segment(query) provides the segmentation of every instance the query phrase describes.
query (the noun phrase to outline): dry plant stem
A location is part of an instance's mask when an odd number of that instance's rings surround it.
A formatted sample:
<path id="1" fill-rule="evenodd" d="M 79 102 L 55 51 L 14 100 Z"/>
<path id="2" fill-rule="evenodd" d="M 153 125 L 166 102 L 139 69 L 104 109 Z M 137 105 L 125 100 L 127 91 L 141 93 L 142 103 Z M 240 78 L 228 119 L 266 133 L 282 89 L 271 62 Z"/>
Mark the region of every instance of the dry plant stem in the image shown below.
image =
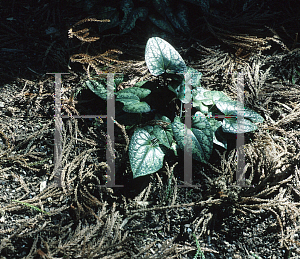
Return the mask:
<path id="1" fill-rule="evenodd" d="M 198 206 L 202 206 L 206 204 L 221 204 L 221 199 L 215 199 L 209 198 L 208 200 L 204 201 L 194 202 L 186 204 L 179 204 L 168 206 L 151 207 L 151 208 L 136 210 L 132 210 L 128 212 L 130 213 L 140 213 L 155 210 L 166 210 L 178 208 L 185 207 Z"/>
<path id="2" fill-rule="evenodd" d="M 73 25 L 73 27 L 69 29 L 68 34 L 69 34 L 69 38 L 77 37 L 78 39 L 84 42 L 91 42 L 96 41 L 100 39 L 99 37 L 88 37 L 89 35 L 89 29 L 86 28 L 81 30 L 75 31 L 74 30 L 75 27 L 81 24 L 88 22 L 109 22 L 111 21 L 107 19 L 103 20 L 99 20 L 94 18 L 85 18 L 87 19 L 83 19 Z"/>

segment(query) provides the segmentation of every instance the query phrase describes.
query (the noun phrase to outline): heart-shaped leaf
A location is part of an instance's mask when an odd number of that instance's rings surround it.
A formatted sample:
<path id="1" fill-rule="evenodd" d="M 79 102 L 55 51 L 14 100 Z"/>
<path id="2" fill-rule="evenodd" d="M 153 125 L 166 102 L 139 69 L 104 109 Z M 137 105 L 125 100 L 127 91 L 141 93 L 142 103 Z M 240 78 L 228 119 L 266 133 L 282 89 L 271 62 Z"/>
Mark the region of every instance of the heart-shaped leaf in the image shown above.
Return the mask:
<path id="1" fill-rule="evenodd" d="M 148 9 L 145 7 L 140 7 L 131 11 L 130 14 L 127 15 L 126 20 L 122 20 L 121 27 L 121 34 L 123 34 L 127 33 L 132 30 L 135 26 L 137 19 L 140 19 L 144 21 L 148 14 Z"/>
<path id="2" fill-rule="evenodd" d="M 176 14 L 181 25 L 184 29 L 185 34 L 186 33 L 191 31 L 190 30 L 188 19 L 188 9 L 185 5 L 181 4 L 179 4 L 178 7 L 178 12 Z"/>
<path id="3" fill-rule="evenodd" d="M 153 126 L 150 125 L 146 125 L 146 126 L 142 128 L 145 130 L 151 135 L 153 131 Z"/>
<path id="4" fill-rule="evenodd" d="M 193 119 L 193 127 L 190 132 L 192 140 L 192 153 L 193 159 L 197 160 L 206 164 L 211 155 L 213 146 L 213 133 L 211 127 L 209 123 L 205 117 L 197 117 Z M 185 143 L 184 140 L 187 133 L 187 129 L 183 123 L 179 122 L 172 122 L 172 128 L 174 135 L 176 141 L 179 147 L 184 150 Z"/>
<path id="5" fill-rule="evenodd" d="M 203 93 L 203 96 L 208 99 L 212 100 L 214 103 L 222 98 L 222 100 L 232 101 L 231 100 L 226 94 L 220 91 L 207 91 Z"/>
<path id="6" fill-rule="evenodd" d="M 118 95 L 122 93 L 131 93 L 137 96 L 141 99 L 146 97 L 147 96 L 151 93 L 151 90 L 145 88 L 135 87 L 129 87 L 131 88 L 126 88 L 117 92 L 117 96 Z"/>
<path id="7" fill-rule="evenodd" d="M 171 146 L 173 139 L 173 132 L 171 126 L 169 126 L 166 128 L 165 129 L 159 126 L 160 125 L 155 125 L 153 128 L 153 133 L 155 136 L 160 142 L 162 144 L 168 148 L 171 148 Z"/>
<path id="8" fill-rule="evenodd" d="M 124 105 L 123 109 L 125 112 L 132 113 L 143 113 L 150 112 L 151 110 L 150 106 L 145 102 L 140 102 L 136 103 L 128 105 Z"/>
<path id="9" fill-rule="evenodd" d="M 173 28 L 169 22 L 155 15 L 152 14 L 148 16 L 148 17 L 152 23 L 161 29 L 172 34 L 176 33 L 175 32 Z"/>
<path id="10" fill-rule="evenodd" d="M 204 96 L 204 93 L 209 92 L 209 90 L 207 90 L 202 87 L 198 87 L 200 86 L 196 87 L 196 88 L 192 90 L 193 102 L 201 102 L 205 105 L 213 105 L 213 103 L 212 99 Z"/>
<path id="11" fill-rule="evenodd" d="M 129 147 L 129 158 L 131 167 L 133 174 L 133 179 L 138 177 L 147 175 L 155 172 L 162 168 L 163 164 L 164 154 L 159 146 L 159 143 L 154 141 L 156 139 L 143 129 L 137 129 L 134 133 L 131 139 Z"/>
<path id="12" fill-rule="evenodd" d="M 136 87 L 140 87 L 144 85 L 144 84 L 148 82 L 148 80 L 143 80 L 145 81 L 140 81 L 135 84 L 134 86 Z"/>
<path id="13" fill-rule="evenodd" d="M 250 121 L 246 119 L 243 118 L 238 120 L 235 118 L 225 118 L 222 122 L 222 128 L 224 132 L 231 133 L 235 133 L 233 134 L 240 133 L 244 133 L 254 131 L 257 129 L 257 126 Z"/>
<path id="14" fill-rule="evenodd" d="M 165 122 L 171 123 L 171 120 L 167 117 L 159 114 L 155 114 L 155 120 L 161 120 Z"/>
<path id="15" fill-rule="evenodd" d="M 226 138 L 222 135 L 222 122 L 217 120 L 213 118 L 207 118 L 207 119 L 211 126 L 214 133 L 213 138 L 213 143 L 214 143 L 226 149 L 227 149 L 227 142 Z"/>
<path id="16" fill-rule="evenodd" d="M 128 92 L 127 93 L 125 92 L 121 92 L 123 93 L 118 92 L 118 94 L 116 98 L 116 101 L 120 101 L 121 102 L 125 105 L 129 105 L 137 103 L 141 102 L 140 101 L 140 100 L 138 96 L 132 93 Z"/>
<path id="17" fill-rule="evenodd" d="M 187 73 L 191 74 L 191 84 L 193 87 L 193 88 L 201 86 L 201 83 L 202 73 L 195 69 L 190 67 L 187 67 Z"/>
<path id="18" fill-rule="evenodd" d="M 88 88 L 102 99 L 105 100 L 107 100 L 107 80 L 104 78 L 99 78 L 96 80 L 87 80 L 85 83 Z M 124 81 L 124 76 L 122 75 L 118 77 L 115 77 L 114 80 L 114 88 L 115 90 L 117 86 Z"/>
<path id="19" fill-rule="evenodd" d="M 237 101 L 235 101 L 229 100 L 225 98 L 222 98 L 216 101 L 216 105 L 219 110 L 226 115 L 231 115 L 236 116 L 238 115 L 243 117 L 249 119 L 254 122 L 258 122 L 262 123 L 264 120 L 264 118 L 260 115 L 252 110 L 246 107 L 241 103 Z"/>
<path id="20" fill-rule="evenodd" d="M 145 58 L 147 66 L 151 74 L 157 76 L 162 74 L 166 72 L 175 74 L 176 73 L 186 73 L 187 68 L 184 61 L 178 52 L 166 41 L 158 37 L 153 37 L 148 40 L 146 47 L 145 54 Z"/>
<path id="21" fill-rule="evenodd" d="M 107 100 L 107 94 L 106 83 L 104 79 L 102 80 L 97 81 L 95 80 L 87 80 L 85 83 L 89 89 L 102 99 L 105 100 Z"/>
<path id="22" fill-rule="evenodd" d="M 201 77 L 202 77 L 202 73 L 190 67 L 187 67 L 187 71 L 185 75 L 176 88 L 176 80 L 174 80 L 169 86 L 168 84 L 168 88 L 176 94 L 178 99 L 181 100 L 182 103 L 186 103 L 190 102 L 189 97 L 186 98 L 186 87 L 190 88 L 191 87 L 196 87 L 200 85 Z M 191 98 L 192 98 L 191 94 L 190 97 Z"/>

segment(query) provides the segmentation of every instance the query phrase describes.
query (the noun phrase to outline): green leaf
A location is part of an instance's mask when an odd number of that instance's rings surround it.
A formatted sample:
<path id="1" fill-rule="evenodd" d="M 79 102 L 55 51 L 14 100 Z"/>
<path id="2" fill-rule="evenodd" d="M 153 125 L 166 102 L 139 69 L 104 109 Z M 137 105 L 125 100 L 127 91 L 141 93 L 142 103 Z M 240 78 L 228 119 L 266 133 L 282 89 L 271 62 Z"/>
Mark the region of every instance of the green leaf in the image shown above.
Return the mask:
<path id="1" fill-rule="evenodd" d="M 178 5 L 178 10 L 179 10 L 176 15 L 177 15 L 179 21 L 181 25 L 184 29 L 185 31 L 183 32 L 187 33 L 185 32 L 190 32 L 190 29 L 187 15 L 188 9 L 185 5 L 181 4 Z"/>
<path id="2" fill-rule="evenodd" d="M 122 32 L 125 27 L 125 25 L 128 19 L 129 14 L 131 13 L 134 7 L 133 1 L 131 0 L 123 0 L 121 3 L 121 8 L 124 13 L 124 16 L 120 23 L 120 28 Z"/>
<path id="3" fill-rule="evenodd" d="M 173 132 L 171 126 L 170 126 L 165 129 L 158 125 L 154 125 L 153 132 L 153 133 L 155 136 L 160 142 L 162 144 L 168 148 L 171 148 L 171 146 L 173 139 Z"/>
<path id="4" fill-rule="evenodd" d="M 16 202 L 24 205 L 33 209 L 37 211 L 42 212 L 48 215 L 52 215 L 51 214 L 38 208 L 38 207 L 31 205 L 31 204 L 16 200 L 11 200 L 14 202 Z"/>
<path id="5" fill-rule="evenodd" d="M 104 100 L 107 100 L 107 94 L 106 83 L 105 79 L 97 81 L 95 80 L 87 80 L 85 83 L 89 89 L 93 92 L 98 96 Z"/>
<path id="6" fill-rule="evenodd" d="M 123 21 L 121 29 L 121 34 L 124 34 L 130 32 L 135 26 L 135 24 L 138 18 L 139 19 L 143 20 L 147 17 L 148 13 L 148 9 L 145 7 L 140 7 L 135 9 L 125 18 L 127 18 L 126 21 Z"/>
<path id="7" fill-rule="evenodd" d="M 193 159 L 200 161 L 200 162 L 207 163 L 211 155 L 213 146 L 213 133 L 211 127 L 209 123 L 205 117 L 197 117 L 193 119 L 193 126 L 191 130 L 192 144 L 192 153 Z M 184 123 L 179 122 L 172 122 L 172 128 L 174 135 L 176 141 L 179 147 L 184 150 L 185 143 L 184 142 L 184 138 L 187 133 L 187 130 Z"/>
<path id="8" fill-rule="evenodd" d="M 171 22 L 174 27 L 182 32 L 185 32 L 184 28 L 182 26 L 179 21 L 177 16 L 174 14 L 172 9 L 170 8 L 172 7 L 167 6 L 165 10 L 165 13 L 168 18 Z"/>
<path id="9" fill-rule="evenodd" d="M 222 122 L 222 128 L 224 132 L 237 134 L 238 133 L 244 133 L 254 131 L 257 129 L 257 126 L 250 121 L 246 119 L 239 119 L 239 121 L 238 122 L 236 118 L 225 118 Z"/>
<path id="10" fill-rule="evenodd" d="M 222 98 L 216 101 L 216 105 L 219 110 L 226 115 L 230 115 L 235 116 L 242 114 L 243 117 L 249 119 L 254 122 L 257 122 L 262 123 L 264 120 L 264 118 L 260 115 L 252 110 L 246 107 L 241 103 L 237 101 L 235 101 L 229 100 L 225 98 Z"/>
<path id="11" fill-rule="evenodd" d="M 128 105 L 124 105 L 123 109 L 125 112 L 132 113 L 143 113 L 150 112 L 151 110 L 150 106 L 145 102 L 140 102 L 136 103 Z"/>
<path id="12" fill-rule="evenodd" d="M 181 118 L 178 116 L 177 115 L 174 119 L 174 122 L 180 122 L 181 124 Z"/>
<path id="13" fill-rule="evenodd" d="M 221 99 L 225 101 L 225 100 L 230 101 L 231 101 L 230 97 L 229 97 L 224 93 L 220 91 L 207 91 L 203 93 L 203 96 L 208 99 L 212 100 L 214 103 L 219 100 Z"/>
<path id="14" fill-rule="evenodd" d="M 171 123 L 171 121 L 168 117 L 160 115 L 161 114 L 155 114 L 155 120 L 161 120 L 165 122 Z"/>
<path id="15" fill-rule="evenodd" d="M 105 30 L 110 29 L 119 25 L 119 13 L 116 8 L 111 7 L 107 6 L 102 6 L 101 11 L 100 9 L 98 13 L 97 11 L 97 18 L 105 19 L 109 19 L 111 21 L 109 22 L 99 22 L 98 25 L 99 31 L 100 33 L 104 31 Z"/>
<path id="16" fill-rule="evenodd" d="M 181 82 L 177 88 L 173 91 L 178 96 L 176 97 L 184 103 L 185 103 L 189 102 L 185 99 L 185 94 L 186 80 L 188 80 L 188 85 L 194 86 L 198 87 L 195 85 L 200 85 L 200 81 L 202 76 L 202 73 L 190 67 L 187 67 L 187 71 Z M 171 90 L 173 89 L 168 88 Z"/>
<path id="17" fill-rule="evenodd" d="M 213 138 L 213 143 L 214 143 L 226 149 L 227 149 L 227 140 L 222 134 L 222 122 L 217 120 L 213 118 L 207 118 L 207 119 L 211 126 L 213 133 L 214 131 Z"/>
<path id="18" fill-rule="evenodd" d="M 131 93 L 137 96 L 141 99 L 146 97 L 147 96 L 151 93 L 151 90 L 145 88 L 135 87 L 129 87 L 131 88 L 126 88 L 122 90 L 120 90 L 117 94 L 117 96 L 122 93 Z"/>
<path id="19" fill-rule="evenodd" d="M 196 87 L 196 88 L 192 90 L 193 101 L 192 106 L 200 110 L 202 113 L 206 114 L 209 112 L 210 108 L 213 104 L 213 102 L 212 100 L 205 97 L 204 98 L 204 93 L 210 91 L 200 87 Z"/>
<path id="20" fill-rule="evenodd" d="M 99 78 L 96 80 L 87 80 L 85 83 L 85 84 L 88 88 L 102 99 L 105 100 L 107 100 L 107 80 L 104 78 Z M 114 89 L 121 83 L 122 83 L 124 79 L 123 75 L 115 78 L 114 79 Z"/>
<path id="21" fill-rule="evenodd" d="M 116 101 L 120 101 L 121 102 L 125 105 L 129 105 L 133 104 L 138 103 L 140 102 L 140 98 L 136 95 L 132 93 L 127 93 L 125 92 L 121 93 L 119 92 L 116 98 Z"/>
<path id="22" fill-rule="evenodd" d="M 120 75 L 116 77 L 114 77 L 114 80 L 115 86 L 119 86 L 119 84 L 121 84 L 124 80 L 124 75 Z"/>
<path id="23" fill-rule="evenodd" d="M 145 130 L 150 134 L 152 134 L 153 130 L 153 126 L 149 125 L 146 125 L 146 126 L 142 128 Z"/>
<path id="24" fill-rule="evenodd" d="M 202 73 L 195 69 L 191 67 L 187 67 L 187 73 L 191 74 L 191 84 L 193 87 L 194 88 L 201 86 L 201 83 Z"/>
<path id="25" fill-rule="evenodd" d="M 209 92 L 211 91 L 205 89 L 202 87 L 196 87 L 196 88 L 192 90 L 193 102 L 197 103 L 196 107 L 201 102 L 205 105 L 213 105 L 213 103 L 212 99 L 204 96 L 204 93 Z"/>
<path id="26" fill-rule="evenodd" d="M 143 129 L 137 129 L 134 133 L 131 139 L 129 147 L 129 158 L 131 167 L 133 174 L 133 179 L 138 177 L 147 175 L 156 172 L 162 168 L 163 164 L 164 154 L 159 146 L 159 143 L 155 143 L 151 142 L 156 139 Z"/>
<path id="27" fill-rule="evenodd" d="M 224 133 L 222 129 L 222 127 L 219 127 L 214 133 L 214 143 L 226 149 L 227 149 L 227 139 L 224 135 Z"/>
<path id="28" fill-rule="evenodd" d="M 135 84 L 134 86 L 136 87 L 140 87 L 144 85 L 144 84 L 148 82 L 148 80 L 143 80 L 145 81 L 140 81 Z"/>
<path id="29" fill-rule="evenodd" d="M 152 23 L 158 27 L 159 28 L 166 32 L 173 34 L 175 33 L 174 29 L 173 28 L 169 22 L 160 18 L 159 17 L 152 14 L 148 16 L 148 17 Z"/>
<path id="30" fill-rule="evenodd" d="M 151 74 L 157 76 L 162 74 L 166 72 L 175 74 L 176 73 L 186 73 L 187 68 L 184 61 L 180 55 L 169 43 L 162 39 L 158 37 L 153 37 L 148 40 L 146 45 L 145 56 L 146 63 L 149 70 Z"/>

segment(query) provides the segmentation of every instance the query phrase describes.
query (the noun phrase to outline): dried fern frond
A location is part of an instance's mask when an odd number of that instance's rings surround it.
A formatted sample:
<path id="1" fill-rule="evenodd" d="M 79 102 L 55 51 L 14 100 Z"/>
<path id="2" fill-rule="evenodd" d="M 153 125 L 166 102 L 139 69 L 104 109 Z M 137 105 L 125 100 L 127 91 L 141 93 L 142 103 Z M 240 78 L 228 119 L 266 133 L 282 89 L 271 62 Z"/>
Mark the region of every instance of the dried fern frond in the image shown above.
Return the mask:
<path id="1" fill-rule="evenodd" d="M 112 55 L 117 54 L 122 54 L 122 51 L 114 49 L 112 49 L 100 54 L 95 56 L 91 56 L 87 54 L 82 53 L 78 54 L 75 54 L 70 57 L 71 62 L 78 62 L 82 64 L 87 64 L 88 66 L 84 69 L 87 71 L 88 77 L 90 73 L 88 68 L 92 67 L 98 75 L 103 73 L 98 66 L 101 64 L 110 68 L 116 69 L 116 66 L 115 66 L 110 63 L 125 64 L 127 63 L 118 60 Z"/>
<path id="2" fill-rule="evenodd" d="M 86 22 L 110 22 L 110 20 L 106 19 L 100 20 L 93 18 L 85 18 L 76 23 L 69 29 L 68 34 L 69 38 L 73 38 L 74 36 L 80 40 L 84 42 L 92 42 L 96 41 L 100 39 L 99 37 L 88 37 L 90 33 L 89 34 L 89 29 L 87 29 L 87 28 L 75 31 L 74 30 L 75 27 Z"/>

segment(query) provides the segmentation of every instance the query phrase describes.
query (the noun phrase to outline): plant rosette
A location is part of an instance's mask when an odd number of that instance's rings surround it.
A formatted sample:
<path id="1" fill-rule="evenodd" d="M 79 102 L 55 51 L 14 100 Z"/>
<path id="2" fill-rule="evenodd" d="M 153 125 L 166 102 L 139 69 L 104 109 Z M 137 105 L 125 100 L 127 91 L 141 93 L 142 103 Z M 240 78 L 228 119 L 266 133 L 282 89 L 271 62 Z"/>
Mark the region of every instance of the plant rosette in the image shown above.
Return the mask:
<path id="1" fill-rule="evenodd" d="M 135 129 L 130 141 L 129 150 L 129 159 L 134 178 L 143 176 L 154 173 L 162 168 L 165 154 L 168 150 L 172 150 L 177 156 L 177 149 L 185 149 L 187 136 L 191 144 L 187 147 L 191 151 L 193 159 L 203 163 L 207 163 L 212 153 L 214 143 L 226 149 L 227 149 L 227 140 L 224 133 L 230 133 L 234 134 L 255 131 L 257 127 L 256 123 L 261 123 L 265 120 L 261 115 L 246 107 L 242 103 L 230 99 L 225 93 L 218 91 L 211 91 L 201 87 L 201 79 L 202 73 L 186 65 L 183 59 L 173 46 L 166 41 L 158 37 L 152 37 L 147 41 L 145 52 L 145 60 L 150 73 L 155 76 L 163 75 L 164 79 L 168 78 L 165 84 L 170 91 L 174 93 L 181 103 L 185 103 L 191 98 L 186 98 L 189 94 L 192 99 L 192 105 L 197 111 L 192 118 L 192 126 L 189 130 L 182 121 L 181 116 L 175 117 L 173 122 L 165 116 L 156 114 L 155 119 L 156 123 Z M 152 93 L 149 89 L 142 87 L 145 82 L 137 84 L 133 87 L 122 90 L 116 93 L 116 100 L 124 104 L 123 111 L 130 113 L 148 113 L 151 109 L 150 105 L 140 100 Z M 101 98 L 107 100 L 107 90 L 104 80 L 89 80 L 85 83 L 91 90 Z M 114 89 L 123 80 L 117 79 L 114 83 Z M 221 114 L 220 118 L 216 119 Z"/>

